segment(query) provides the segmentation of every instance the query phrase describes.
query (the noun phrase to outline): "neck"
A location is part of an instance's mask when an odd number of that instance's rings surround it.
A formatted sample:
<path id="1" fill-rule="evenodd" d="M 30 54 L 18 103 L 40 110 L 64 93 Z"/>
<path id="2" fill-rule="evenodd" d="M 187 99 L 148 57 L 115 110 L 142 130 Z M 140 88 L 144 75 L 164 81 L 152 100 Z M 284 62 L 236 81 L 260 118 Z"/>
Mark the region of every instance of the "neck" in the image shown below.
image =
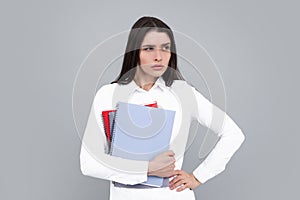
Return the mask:
<path id="1" fill-rule="evenodd" d="M 137 85 L 141 88 L 148 91 L 149 90 L 151 89 L 155 82 L 158 78 L 147 79 L 147 80 L 143 78 L 141 78 L 137 76 L 135 76 L 133 80 L 134 80 Z"/>

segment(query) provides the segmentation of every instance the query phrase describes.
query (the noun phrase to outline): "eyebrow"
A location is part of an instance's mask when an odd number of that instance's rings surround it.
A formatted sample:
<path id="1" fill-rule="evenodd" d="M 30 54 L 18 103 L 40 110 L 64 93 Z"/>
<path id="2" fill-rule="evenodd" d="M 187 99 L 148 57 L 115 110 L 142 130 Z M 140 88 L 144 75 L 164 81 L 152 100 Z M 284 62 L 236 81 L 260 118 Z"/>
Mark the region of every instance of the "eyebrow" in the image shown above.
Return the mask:
<path id="1" fill-rule="evenodd" d="M 156 45 L 145 44 L 147 45 L 143 45 L 142 47 L 154 47 Z M 171 43 L 169 42 L 161 44 L 161 46 L 165 46 Z"/>

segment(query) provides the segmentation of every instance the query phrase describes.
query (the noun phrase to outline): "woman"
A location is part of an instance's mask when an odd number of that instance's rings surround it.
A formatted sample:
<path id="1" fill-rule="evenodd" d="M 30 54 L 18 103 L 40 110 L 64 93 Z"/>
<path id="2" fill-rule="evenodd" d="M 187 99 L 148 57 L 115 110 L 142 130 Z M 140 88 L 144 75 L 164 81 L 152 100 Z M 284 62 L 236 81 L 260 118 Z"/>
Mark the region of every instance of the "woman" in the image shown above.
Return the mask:
<path id="1" fill-rule="evenodd" d="M 131 30 L 129 36 L 121 72 L 117 79 L 110 84 L 102 86 L 98 91 L 94 99 L 84 136 L 80 157 L 81 169 L 84 175 L 110 180 L 110 200 L 119 199 L 196 199 L 192 190 L 223 171 L 229 160 L 243 142 L 245 137 L 240 129 L 228 115 L 218 109 L 195 89 L 184 81 L 177 67 L 176 47 L 172 31 L 165 23 L 158 19 L 153 17 L 143 17 L 136 21 Z M 185 148 L 188 130 L 180 131 L 178 125 L 190 123 L 182 114 L 185 109 L 174 93 L 178 83 L 185 83 L 186 87 L 192 91 L 193 97 L 182 97 L 185 98 L 194 98 L 195 100 L 189 115 L 203 125 L 212 129 L 221 138 L 214 148 L 202 163 L 192 172 L 187 172 L 181 169 L 183 157 L 174 153 L 175 148 L 160 154 L 150 161 L 138 161 L 114 158 L 104 152 L 108 145 L 105 139 L 102 120 L 99 113 L 104 110 L 114 109 L 116 105 L 113 103 L 112 98 L 116 98 L 117 91 L 128 92 L 128 102 L 138 104 L 148 104 L 156 101 L 159 107 L 177 111 L 176 114 L 172 133 L 171 142 L 180 134 L 184 136 L 180 145 Z M 121 184 L 129 185 L 133 185 L 141 183 L 147 180 L 147 175 L 151 175 L 169 178 L 169 187 L 151 188 L 122 187 Z M 222 127 L 214 127 L 212 123 L 213 109 L 224 115 L 224 123 Z M 92 157 L 92 152 L 99 155 Z M 116 187 L 115 182 L 122 183 Z M 121 165 L 122 170 L 116 168 Z M 127 169 L 125 165 L 129 166 Z"/>

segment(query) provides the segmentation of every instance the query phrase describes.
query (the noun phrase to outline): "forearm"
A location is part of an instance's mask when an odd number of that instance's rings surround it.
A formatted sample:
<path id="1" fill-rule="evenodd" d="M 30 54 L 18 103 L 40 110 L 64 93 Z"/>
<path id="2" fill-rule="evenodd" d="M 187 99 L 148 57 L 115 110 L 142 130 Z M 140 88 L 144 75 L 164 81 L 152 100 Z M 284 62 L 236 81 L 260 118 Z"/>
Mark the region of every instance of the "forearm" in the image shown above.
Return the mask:
<path id="1" fill-rule="evenodd" d="M 224 130 L 220 133 L 221 137 L 217 144 L 216 144 L 214 148 L 202 163 L 193 172 L 196 178 L 202 183 L 203 183 L 225 170 L 227 164 L 233 155 L 239 148 L 245 139 L 245 137 L 241 130 L 237 126 L 226 114 L 226 122 L 225 120 Z"/>
<path id="2" fill-rule="evenodd" d="M 144 162 L 134 161 L 127 160 L 107 155 L 99 159 L 93 157 L 82 145 L 80 156 L 80 165 L 81 171 L 84 175 L 102 179 L 114 181 L 125 184 L 135 184 L 143 182 L 147 180 L 148 162 Z M 109 165 L 110 162 L 120 163 L 125 162 L 127 166 L 131 164 L 127 162 L 132 162 L 133 166 L 137 162 L 140 167 L 138 171 L 132 172 L 134 171 L 126 171 Z M 111 160 L 108 162 L 107 161 L 107 159 Z M 105 159 L 106 156 L 106 161 Z"/>
<path id="3" fill-rule="evenodd" d="M 106 137 L 103 130 L 101 129 L 102 125 L 100 120 L 97 121 L 94 109 L 91 110 L 83 137 L 80 155 L 80 167 L 83 174 L 85 175 L 103 179 L 111 180 L 122 183 L 127 184 L 133 184 L 140 183 L 147 180 L 148 161 L 141 161 L 125 159 L 109 155 L 104 152 L 107 146 Z"/>

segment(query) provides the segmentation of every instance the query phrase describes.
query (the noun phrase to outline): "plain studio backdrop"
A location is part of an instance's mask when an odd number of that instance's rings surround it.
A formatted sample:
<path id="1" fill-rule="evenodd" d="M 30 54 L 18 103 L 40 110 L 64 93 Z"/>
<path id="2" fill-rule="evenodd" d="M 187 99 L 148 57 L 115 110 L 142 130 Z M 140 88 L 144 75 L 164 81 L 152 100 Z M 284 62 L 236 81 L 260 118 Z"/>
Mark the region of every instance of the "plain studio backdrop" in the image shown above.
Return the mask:
<path id="1" fill-rule="evenodd" d="M 0 154 L 1 158 L 0 173 L 0 199 L 47 200 L 76 200 L 87 199 L 91 200 L 108 199 L 108 181 L 81 175 L 79 157 L 81 142 L 74 124 L 72 112 L 72 92 L 74 80 L 81 64 L 91 50 L 98 44 L 113 35 L 128 30 L 138 18 L 145 15 L 156 16 L 166 22 L 172 29 L 187 34 L 205 48 L 218 67 L 226 89 L 226 111 L 234 119 L 244 132 L 246 139 L 242 146 L 232 158 L 225 171 L 199 187 L 195 191 L 197 199 L 210 200 L 296 199 L 300 197 L 297 188 L 299 176 L 299 148 L 297 144 L 299 140 L 299 88 L 299 38 L 300 32 L 299 21 L 300 17 L 299 8 L 300 4 L 296 1 L 273 1 L 269 0 L 251 1 L 126 1 L 78 1 L 74 0 L 56 1 L 1 1 L 0 6 L 1 35 L 0 39 L 1 65 L 1 135 Z M 190 159 L 201 143 L 202 137 L 200 133 L 186 153 L 184 168 L 190 171 L 197 165 Z M 126 41 L 120 45 L 125 46 Z"/>

